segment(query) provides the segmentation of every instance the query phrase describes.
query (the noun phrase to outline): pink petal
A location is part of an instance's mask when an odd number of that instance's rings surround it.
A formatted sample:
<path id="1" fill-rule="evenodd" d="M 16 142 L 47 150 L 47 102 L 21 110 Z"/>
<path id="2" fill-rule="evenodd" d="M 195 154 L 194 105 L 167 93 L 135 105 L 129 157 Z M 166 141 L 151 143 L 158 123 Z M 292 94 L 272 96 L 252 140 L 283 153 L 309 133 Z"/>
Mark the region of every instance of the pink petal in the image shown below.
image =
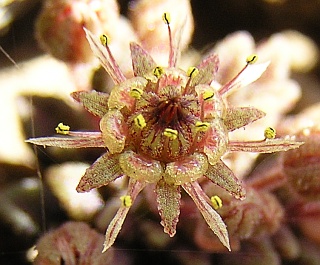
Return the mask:
<path id="1" fill-rule="evenodd" d="M 48 146 L 53 146 L 63 148 L 76 148 L 97 147 L 105 147 L 105 144 L 102 138 L 101 133 L 96 133 L 92 132 L 90 137 L 88 132 L 86 136 L 66 137 L 49 137 L 31 138 L 25 141 L 28 143 L 33 143 L 31 144 L 41 145 L 45 147 Z"/>
<path id="2" fill-rule="evenodd" d="M 199 184 L 195 181 L 196 182 L 186 183 L 182 185 L 182 186 L 189 195 L 193 200 L 210 228 L 217 236 L 223 245 L 230 251 L 231 251 L 230 247 L 229 238 L 226 226 L 221 217 L 209 204 L 210 199 L 208 197 L 203 191 Z"/>
<path id="3" fill-rule="evenodd" d="M 101 64 L 106 70 L 114 82 L 115 84 L 119 84 L 127 79 L 125 77 L 124 75 L 115 61 L 111 54 L 107 52 L 106 47 L 103 46 L 98 38 L 92 34 L 89 30 L 84 27 L 85 28 L 83 28 L 86 34 L 86 37 L 95 56 L 100 60 Z"/>
<path id="4" fill-rule="evenodd" d="M 104 248 L 103 248 L 102 252 L 104 252 L 110 248 L 113 244 L 122 227 L 124 221 L 128 212 L 129 212 L 130 208 L 130 207 L 123 205 L 121 205 L 115 216 L 109 225 L 105 236 Z M 129 184 L 128 188 L 127 195 L 131 197 L 132 203 L 132 205 L 137 196 L 140 192 L 145 186 L 145 183 L 137 181 L 131 178 L 129 180 Z"/>
<path id="5" fill-rule="evenodd" d="M 211 55 L 203 60 L 197 67 L 199 71 L 199 73 L 193 78 L 192 79 L 192 83 L 190 83 L 194 86 L 201 84 L 205 84 L 209 85 L 213 80 L 218 70 L 219 63 L 219 59 L 217 54 L 211 54 Z"/>
<path id="6" fill-rule="evenodd" d="M 71 93 L 71 95 L 74 99 L 82 104 L 85 109 L 94 115 L 101 117 L 105 115 L 108 110 L 108 101 L 109 95 L 106 93 L 94 91 L 89 92 L 85 91 L 78 91 Z"/>
<path id="7" fill-rule="evenodd" d="M 241 184 L 241 181 L 236 178 L 231 169 L 229 169 L 221 160 L 216 163 L 217 164 L 211 165 L 210 164 L 207 171 L 204 175 L 210 180 L 214 183 L 227 191 L 238 199 L 245 199 L 245 195 L 246 193 L 244 189 Z"/>
<path id="8" fill-rule="evenodd" d="M 164 232 L 168 234 L 172 237 L 176 234 L 176 226 L 178 222 L 178 218 L 180 213 L 180 198 L 181 200 L 180 186 L 176 185 L 171 185 L 167 183 L 162 179 L 158 181 L 155 192 L 156 191 L 158 207 L 158 210 L 161 217 L 161 224 L 164 228 Z"/>
<path id="9" fill-rule="evenodd" d="M 79 192 L 86 192 L 94 188 L 97 188 L 108 184 L 113 181 L 117 178 L 123 175 L 122 171 L 119 165 L 119 155 L 112 155 L 108 152 L 98 158 L 86 171 L 84 175 L 81 179 L 76 189 L 78 193 Z"/>
<path id="10" fill-rule="evenodd" d="M 282 138 L 277 138 L 279 139 L 270 139 L 259 141 L 247 141 L 249 142 L 242 141 L 230 141 L 228 147 L 229 151 L 235 151 L 240 152 L 238 151 L 247 152 L 269 153 L 270 153 L 282 151 L 286 151 L 291 149 L 295 149 L 299 147 L 299 146 L 303 144 L 303 142 L 299 142 L 294 140 Z"/>
<path id="11" fill-rule="evenodd" d="M 226 116 L 224 118 L 224 123 L 229 131 L 232 131 L 245 126 L 259 119 L 263 118 L 266 114 L 262 111 L 258 109 L 251 107 L 240 107 L 238 108 L 228 108 L 226 112 Z"/>
<path id="12" fill-rule="evenodd" d="M 153 59 L 149 54 L 149 53 L 144 50 L 141 46 L 135 43 L 130 43 L 131 55 L 132 59 L 133 71 L 135 76 L 139 76 L 143 77 L 146 74 L 150 72 L 157 66 Z"/>

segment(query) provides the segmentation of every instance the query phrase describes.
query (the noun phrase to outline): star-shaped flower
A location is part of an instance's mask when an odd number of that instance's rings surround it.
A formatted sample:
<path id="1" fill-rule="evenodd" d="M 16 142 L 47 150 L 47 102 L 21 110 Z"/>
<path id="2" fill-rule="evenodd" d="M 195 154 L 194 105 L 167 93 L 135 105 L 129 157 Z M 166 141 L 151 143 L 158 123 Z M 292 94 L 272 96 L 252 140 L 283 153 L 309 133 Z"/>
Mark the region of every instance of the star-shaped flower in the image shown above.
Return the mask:
<path id="1" fill-rule="evenodd" d="M 252 107 L 232 107 L 227 104 L 225 96 L 231 89 L 240 88 L 256 80 L 267 69 L 268 63 L 254 64 L 257 56 L 250 56 L 242 70 L 229 82 L 217 89 L 210 86 L 218 70 L 219 61 L 217 54 L 211 54 L 196 67 L 190 67 L 187 72 L 176 67 L 178 49 L 174 46 L 171 33 L 169 14 L 165 13 L 163 17 L 168 27 L 170 49 L 168 67 L 160 67 L 140 45 L 134 43 L 130 45 L 134 77 L 127 79 L 115 61 L 108 45 L 108 38 L 104 35 L 99 39 L 85 29 L 88 41 L 93 51 L 115 83 L 115 86 L 110 94 L 98 92 L 75 92 L 70 95 L 91 113 L 101 118 L 100 123 L 100 132 L 81 132 L 71 131 L 67 125 L 59 124 L 55 130 L 66 137 L 46 137 L 29 139 L 28 142 L 39 145 L 65 148 L 104 147 L 108 150 L 87 170 L 77 187 L 77 192 L 85 192 L 106 185 L 120 177 L 127 176 L 129 180 L 127 194 L 121 197 L 122 205 L 107 229 L 103 252 L 107 250 L 115 241 L 130 207 L 141 190 L 149 184 L 154 182 L 158 208 L 165 232 L 174 237 L 180 211 L 181 187 L 193 200 L 209 226 L 218 237 L 222 244 L 230 250 L 228 233 L 225 225 L 220 216 L 212 206 L 212 202 L 199 185 L 198 180 L 205 177 L 224 189 L 238 199 L 245 199 L 245 191 L 240 182 L 221 159 L 225 153 L 237 151 L 267 153 L 287 150 L 299 147 L 302 143 L 289 139 L 274 139 L 275 134 L 271 127 L 265 131 L 265 139 L 252 141 L 233 141 L 228 139 L 228 133 L 265 116 L 264 112 Z"/>

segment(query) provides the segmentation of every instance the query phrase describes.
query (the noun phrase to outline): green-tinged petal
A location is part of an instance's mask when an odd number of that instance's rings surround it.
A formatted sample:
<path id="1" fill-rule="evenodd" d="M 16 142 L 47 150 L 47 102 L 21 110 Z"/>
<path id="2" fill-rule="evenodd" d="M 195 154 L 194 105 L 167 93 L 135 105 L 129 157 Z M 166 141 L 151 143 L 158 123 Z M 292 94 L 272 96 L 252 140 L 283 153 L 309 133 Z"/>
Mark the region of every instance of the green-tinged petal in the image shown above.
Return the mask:
<path id="1" fill-rule="evenodd" d="M 177 225 L 180 212 L 180 198 L 181 200 L 180 186 L 166 183 L 162 178 L 157 184 L 155 192 L 157 196 L 158 210 L 161 217 L 161 224 L 164 228 L 164 232 L 168 234 L 171 238 L 176 234 L 176 225 Z"/>
<path id="2" fill-rule="evenodd" d="M 106 233 L 105 238 L 104 247 L 102 252 L 104 252 L 110 248 L 113 244 L 122 227 L 123 223 L 130 208 L 137 196 L 140 192 L 145 186 L 145 183 L 130 178 L 129 183 L 128 190 L 126 196 L 130 196 L 128 197 L 131 198 L 131 202 L 129 206 L 123 203 L 117 212 L 115 216 L 109 225 L 107 230 Z"/>
<path id="3" fill-rule="evenodd" d="M 223 245 L 231 252 L 228 233 L 226 226 L 221 217 L 210 205 L 208 202 L 210 200 L 206 194 L 203 191 L 199 184 L 195 181 L 196 182 L 186 183 L 182 185 L 182 186 L 189 195 L 193 200 L 206 221 L 210 228 L 217 236 Z"/>
<path id="4" fill-rule="evenodd" d="M 122 171 L 119 165 L 119 154 L 113 155 L 109 153 L 105 153 L 94 162 L 86 171 L 84 175 L 81 179 L 76 189 L 79 192 L 86 192 L 94 188 L 97 188 L 110 183 L 110 182 L 123 175 Z"/>
<path id="5" fill-rule="evenodd" d="M 106 70 L 114 82 L 115 84 L 119 84 L 127 79 L 125 77 L 124 75 L 117 64 L 112 56 L 108 51 L 101 43 L 99 39 L 91 33 L 88 29 L 84 28 L 83 28 L 86 34 L 86 37 L 92 50 L 96 57 L 100 60 L 101 64 Z"/>
<path id="6" fill-rule="evenodd" d="M 192 78 L 192 80 L 191 84 L 194 86 L 201 84 L 210 84 L 213 80 L 215 76 L 218 69 L 219 63 L 219 59 L 217 54 L 211 54 L 211 55 L 203 60 L 196 68 L 200 71 L 199 72 L 196 76 Z"/>
<path id="7" fill-rule="evenodd" d="M 204 154 L 198 153 L 189 156 L 183 159 L 173 162 L 167 164 L 165 170 L 164 179 L 167 183 L 176 185 L 180 185 L 187 182 L 191 182 L 203 176 L 207 170 L 208 166 L 208 162 L 207 158 Z"/>
<path id="8" fill-rule="evenodd" d="M 245 191 L 241 184 L 241 181 L 236 178 L 231 169 L 229 169 L 221 160 L 216 163 L 217 164 L 211 165 L 210 164 L 207 171 L 204 175 L 211 181 L 227 191 L 238 199 L 245 199 L 246 192 Z"/>
<path id="9" fill-rule="evenodd" d="M 121 153 L 119 159 L 119 163 L 124 173 L 130 177 L 135 179 L 149 183 L 156 183 L 162 176 L 163 172 L 163 168 L 160 162 L 156 160 L 150 159 L 136 153 L 130 150 Z"/>
<path id="10" fill-rule="evenodd" d="M 297 148 L 305 142 L 300 142 L 290 139 L 282 138 L 278 138 L 276 139 L 270 139 L 259 141 L 230 141 L 228 147 L 229 151 L 246 152 L 247 152 L 270 153 L 282 151 L 286 151 L 291 149 L 295 149 Z"/>
<path id="11" fill-rule="evenodd" d="M 97 147 L 105 147 L 105 144 L 102 138 L 100 133 L 95 136 L 88 137 L 71 137 L 73 136 L 67 137 L 49 137 L 31 138 L 25 141 L 28 143 L 36 144 L 37 145 L 41 145 L 45 147 L 48 146 L 53 146 L 63 148 L 76 148 Z"/>
<path id="12" fill-rule="evenodd" d="M 105 145 L 109 149 L 110 153 L 119 153 L 123 150 L 125 145 L 127 128 L 125 123 L 124 118 L 120 111 L 116 109 L 112 109 L 114 110 L 109 110 L 106 115 L 104 115 L 100 121 L 100 129 L 102 133 L 102 137 L 104 141 Z"/>
<path id="13" fill-rule="evenodd" d="M 226 127 L 228 131 L 232 131 L 247 125 L 259 119 L 263 118 L 266 114 L 262 111 L 258 109 L 251 107 L 240 107 L 238 108 L 227 108 L 226 113 L 226 115 L 223 120 Z"/>
<path id="14" fill-rule="evenodd" d="M 131 55 L 132 59 L 133 71 L 135 76 L 143 76 L 148 73 L 150 72 L 157 66 L 152 57 L 139 45 L 135 43 L 130 43 Z"/>
<path id="15" fill-rule="evenodd" d="M 78 91 L 71 93 L 71 97 L 77 101 L 82 104 L 85 109 L 94 115 L 101 117 L 105 115 L 108 110 L 108 101 L 109 95 L 106 93 L 94 91 L 89 92 L 87 91 Z"/>

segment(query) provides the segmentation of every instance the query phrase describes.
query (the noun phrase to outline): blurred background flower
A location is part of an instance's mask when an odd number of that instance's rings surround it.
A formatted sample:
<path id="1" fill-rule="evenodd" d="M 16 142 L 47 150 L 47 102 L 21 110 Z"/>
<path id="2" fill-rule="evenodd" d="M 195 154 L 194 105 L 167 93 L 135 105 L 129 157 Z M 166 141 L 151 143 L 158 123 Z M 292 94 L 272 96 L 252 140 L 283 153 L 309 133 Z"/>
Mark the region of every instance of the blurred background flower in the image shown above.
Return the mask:
<path id="1" fill-rule="evenodd" d="M 276 127 L 279 135 L 295 134 L 307 143 L 302 149 L 278 155 L 230 154 L 223 158 L 248 188 L 248 200 L 236 201 L 211 184 L 200 183 L 209 195 L 222 197 L 222 208 L 218 210 L 230 229 L 232 253 L 220 253 L 224 250 L 210 233 L 188 197 L 183 195 L 180 220 L 175 238 L 170 238 L 163 233 L 157 211 L 147 202 L 154 199 L 154 193 L 146 193 L 136 199 L 113 250 L 113 257 L 122 257 L 123 264 L 320 264 L 320 210 L 319 191 L 320 161 L 318 152 L 320 111 L 320 65 L 318 61 L 320 13 L 320 2 L 316 0 L 307 1 L 297 0 L 236 0 L 200 1 L 177 0 L 173 1 L 77 0 L 5 0 L 0 2 L 0 198 L 0 264 L 29 264 L 34 258 L 33 246 L 56 232 L 61 240 L 67 231 L 90 230 L 84 223 L 66 223 L 70 221 L 84 221 L 97 230 L 93 237 L 100 236 L 118 208 L 120 192 L 126 184 L 124 179 L 80 197 L 74 192 L 77 181 L 85 168 L 101 155 L 102 149 L 79 150 L 35 149 L 23 142 L 25 138 L 52 135 L 57 124 L 62 121 L 79 130 L 95 130 L 98 125 L 97 120 L 72 101 L 69 95 L 71 91 L 92 89 L 108 92 L 113 87 L 109 78 L 92 55 L 81 30 L 84 25 L 97 34 L 106 33 L 111 37 L 110 49 L 128 77 L 132 71 L 128 43 L 137 40 L 159 63 L 166 64 L 168 49 L 167 29 L 161 20 L 162 12 L 171 12 L 173 35 L 181 35 L 182 56 L 179 63 L 184 69 L 197 63 L 201 56 L 213 50 L 219 54 L 221 64 L 215 85 L 229 79 L 242 68 L 246 57 L 252 53 L 257 53 L 261 61 L 271 60 L 271 65 L 261 79 L 246 88 L 229 95 L 231 103 L 238 106 L 254 106 L 268 113 L 264 119 L 234 133 L 231 137 L 247 139 L 261 138 L 266 126 Z M 38 261 L 45 254 L 42 242 L 38 244 Z M 50 244 L 52 251 L 61 251 Z"/>

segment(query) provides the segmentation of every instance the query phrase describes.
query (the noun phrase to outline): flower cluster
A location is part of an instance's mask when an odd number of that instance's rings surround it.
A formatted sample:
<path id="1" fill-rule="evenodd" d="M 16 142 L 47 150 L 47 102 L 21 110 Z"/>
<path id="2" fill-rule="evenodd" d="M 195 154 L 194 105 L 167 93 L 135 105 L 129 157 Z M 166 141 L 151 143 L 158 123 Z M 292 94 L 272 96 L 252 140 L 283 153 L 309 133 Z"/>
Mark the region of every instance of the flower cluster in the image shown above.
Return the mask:
<path id="1" fill-rule="evenodd" d="M 197 67 L 190 67 L 186 72 L 176 67 L 179 50 L 172 37 L 169 14 L 164 12 L 163 19 L 167 25 L 169 36 L 169 58 L 167 67 L 160 67 L 143 48 L 135 42 L 130 45 L 134 77 L 127 79 L 116 62 L 108 44 L 108 38 L 105 34 L 98 39 L 88 30 L 84 29 L 91 48 L 116 85 L 110 93 L 80 91 L 70 94 L 74 99 L 82 104 L 86 110 L 100 118 L 100 132 L 90 132 L 70 131 L 69 126 L 59 124 L 55 131 L 65 137 L 45 137 L 28 139 L 29 143 L 46 146 L 55 146 L 64 148 L 104 147 L 107 151 L 86 171 L 77 187 L 77 192 L 84 192 L 108 184 L 118 178 L 126 176 L 129 180 L 127 194 L 121 197 L 122 205 L 107 229 L 103 252 L 107 250 L 114 242 L 121 228 L 128 211 L 139 193 L 148 184 L 155 184 L 157 206 L 165 233 L 174 236 L 180 212 L 181 188 L 191 197 L 209 226 L 224 246 L 230 250 L 229 238 L 226 226 L 219 214 L 214 210 L 222 205 L 219 197 L 208 198 L 197 181 L 205 177 L 231 194 L 237 199 L 245 199 L 246 192 L 237 178 L 222 160 L 223 155 L 229 152 L 249 152 L 268 153 L 298 148 L 302 143 L 290 138 L 275 138 L 275 131 L 271 128 L 267 128 L 261 140 L 248 141 L 230 140 L 227 133 L 245 126 L 265 116 L 264 112 L 252 107 L 232 107 L 226 102 L 226 97 L 230 91 L 247 85 L 259 78 L 266 69 L 269 63 L 255 64 L 257 55 L 249 56 L 244 67 L 233 79 L 217 88 L 210 85 L 214 79 L 218 69 L 219 62 L 217 54 L 211 54 L 201 61 Z"/>

